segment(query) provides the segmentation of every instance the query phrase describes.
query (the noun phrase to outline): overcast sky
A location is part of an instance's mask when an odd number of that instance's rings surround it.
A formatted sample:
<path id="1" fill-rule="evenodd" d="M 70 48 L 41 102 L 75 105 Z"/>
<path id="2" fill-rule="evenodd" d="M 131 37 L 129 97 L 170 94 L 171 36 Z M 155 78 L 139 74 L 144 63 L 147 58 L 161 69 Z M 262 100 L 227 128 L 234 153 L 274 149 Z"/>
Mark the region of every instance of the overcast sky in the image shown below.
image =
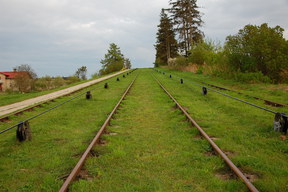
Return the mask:
<path id="1" fill-rule="evenodd" d="M 154 47 L 161 8 L 169 8 L 168 0 L 70 0 L 0 0 L 0 71 L 10 71 L 16 66 L 22 64 L 30 64 L 39 76 L 49 75 L 54 76 L 66 76 L 74 74 L 77 69 L 83 65 L 88 67 L 89 75 L 98 71 L 101 67 L 100 60 L 104 58 L 110 43 L 115 43 L 120 47 L 123 54 L 131 60 L 133 67 L 152 67 L 155 57 L 155 51 Z M 247 24 L 255 24 L 259 25 L 266 22 L 272 27 L 279 25 L 285 29 L 285 37 L 288 38 L 288 0 L 197 0 L 203 14 L 204 25 L 202 29 L 207 37 L 213 40 L 224 42 L 227 35 L 235 34 Z"/>

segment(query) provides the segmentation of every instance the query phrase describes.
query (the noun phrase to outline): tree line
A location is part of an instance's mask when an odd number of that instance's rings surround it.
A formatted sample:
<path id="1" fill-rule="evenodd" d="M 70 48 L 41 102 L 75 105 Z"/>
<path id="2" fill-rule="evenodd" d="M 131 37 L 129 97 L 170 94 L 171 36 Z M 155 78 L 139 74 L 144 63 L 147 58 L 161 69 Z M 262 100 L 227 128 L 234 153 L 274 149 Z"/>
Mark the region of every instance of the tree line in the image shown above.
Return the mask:
<path id="1" fill-rule="evenodd" d="M 7 91 L 17 91 L 24 92 L 39 91 L 48 90 L 56 88 L 81 81 L 82 80 L 87 80 L 87 66 L 82 66 L 76 70 L 75 74 L 68 77 L 59 77 L 61 76 L 54 77 L 46 76 L 38 78 L 36 73 L 32 67 L 28 64 L 23 64 L 18 66 L 14 67 L 14 71 L 19 72 L 28 72 L 26 73 L 19 73 L 15 78 L 15 82 L 13 85 L 12 89 Z M 101 61 L 102 67 L 99 72 L 92 75 L 92 79 L 100 77 L 99 76 L 107 74 L 125 69 L 130 69 L 132 66 L 130 59 L 124 57 L 124 56 L 121 52 L 120 48 L 115 43 L 111 43 L 107 53 Z"/>
<path id="2" fill-rule="evenodd" d="M 171 68 L 183 69 L 189 67 L 194 67 L 196 72 L 210 74 L 227 78 L 232 78 L 240 81 L 251 82 L 259 82 L 288 83 L 288 42 L 283 35 L 284 29 L 279 26 L 271 27 L 266 23 L 259 26 L 255 25 L 247 25 L 236 34 L 227 36 L 223 46 L 210 40 L 204 38 L 204 33 L 199 29 L 203 24 L 200 11 L 197 5 L 197 0 L 169 0 L 170 8 L 161 10 L 160 17 L 160 22 L 156 36 L 157 41 L 155 46 L 156 52 L 155 67 L 163 66 L 167 66 Z"/>

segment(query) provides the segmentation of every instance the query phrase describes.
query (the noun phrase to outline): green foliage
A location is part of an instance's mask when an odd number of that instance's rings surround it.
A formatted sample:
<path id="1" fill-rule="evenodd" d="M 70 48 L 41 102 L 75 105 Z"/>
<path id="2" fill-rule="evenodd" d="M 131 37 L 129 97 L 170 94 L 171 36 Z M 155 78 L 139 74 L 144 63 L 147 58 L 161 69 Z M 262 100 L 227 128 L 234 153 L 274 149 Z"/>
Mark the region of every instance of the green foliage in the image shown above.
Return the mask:
<path id="1" fill-rule="evenodd" d="M 87 67 L 85 66 L 81 66 L 83 67 L 78 68 L 75 74 L 75 76 L 82 79 L 82 80 L 86 80 L 88 78 L 86 77 L 87 71 Z"/>
<path id="2" fill-rule="evenodd" d="M 175 38 L 175 33 L 173 30 L 173 25 L 171 20 L 165 12 L 163 8 L 160 15 L 160 24 L 158 25 L 157 40 L 155 47 L 156 49 L 156 59 L 155 64 L 156 62 L 158 66 L 161 65 L 167 65 L 168 63 L 168 59 L 176 57 L 178 55 L 177 51 L 178 49 L 177 42 Z"/>
<path id="3" fill-rule="evenodd" d="M 68 77 L 67 81 L 68 79 L 68 84 L 79 82 L 82 80 L 75 76 L 71 76 L 69 77 Z"/>
<path id="4" fill-rule="evenodd" d="M 125 58 L 124 61 L 124 65 L 126 69 L 131 69 L 132 65 L 130 60 L 127 58 Z"/>
<path id="5" fill-rule="evenodd" d="M 92 76 L 92 79 L 96 79 L 99 78 L 99 74 L 97 73 L 93 73 L 95 74 L 92 74 L 91 78 Z"/>
<path id="6" fill-rule="evenodd" d="M 57 88 L 74 83 L 79 82 L 80 80 L 78 77 L 74 76 L 69 77 L 66 79 L 62 79 L 64 78 L 59 76 L 55 77 L 45 76 L 44 77 L 36 79 L 35 82 L 35 89 L 36 91 L 51 90 Z"/>
<path id="7" fill-rule="evenodd" d="M 176 58 L 175 65 L 179 67 L 180 66 L 187 66 L 188 64 L 188 59 L 186 57 L 182 56 L 179 56 Z"/>
<path id="8" fill-rule="evenodd" d="M 180 50 L 186 56 L 188 56 L 189 52 L 189 51 L 193 45 L 194 44 L 200 42 L 203 38 L 203 34 L 200 30 L 199 28 L 201 27 L 203 23 L 200 12 L 198 11 L 197 0 L 174 0 L 176 1 L 171 0 L 170 3 L 171 6 L 170 11 L 174 26 L 178 36 L 179 36 L 179 42 L 178 42 Z"/>
<path id="9" fill-rule="evenodd" d="M 233 77 L 236 81 L 247 83 L 262 83 L 260 82 L 266 83 L 270 83 L 272 82 L 270 78 L 262 74 L 264 73 L 260 72 L 249 72 L 245 73 L 239 72 L 234 72 L 236 73 L 232 73 Z"/>
<path id="10" fill-rule="evenodd" d="M 102 65 L 102 69 L 99 72 L 100 75 L 102 75 L 110 73 L 117 71 L 119 71 L 124 67 L 124 63 L 125 59 L 123 54 L 122 54 L 120 49 L 116 44 L 112 43 L 111 43 L 107 54 L 105 54 L 105 58 L 104 59 L 100 61 Z"/>
<path id="11" fill-rule="evenodd" d="M 265 24 L 260 25 L 262 26 L 251 25 L 247 25 L 236 34 L 237 35 L 229 36 L 226 39 L 225 50 L 228 57 L 230 66 L 232 66 L 234 70 L 238 70 L 241 72 L 260 72 L 272 79 L 275 83 L 281 81 L 281 77 L 280 74 L 282 69 L 288 69 L 288 41 L 284 39 L 283 34 L 284 29 L 279 26 L 272 28 Z"/>

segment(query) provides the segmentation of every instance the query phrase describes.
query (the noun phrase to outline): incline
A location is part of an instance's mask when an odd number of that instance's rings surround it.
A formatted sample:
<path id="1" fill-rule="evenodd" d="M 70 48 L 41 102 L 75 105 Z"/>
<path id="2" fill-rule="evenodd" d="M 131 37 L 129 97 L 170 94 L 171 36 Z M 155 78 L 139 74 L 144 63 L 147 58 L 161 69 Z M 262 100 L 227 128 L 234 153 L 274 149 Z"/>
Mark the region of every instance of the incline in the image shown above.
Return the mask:
<path id="1" fill-rule="evenodd" d="M 63 96 L 76 91 L 83 88 L 87 87 L 102 81 L 118 75 L 127 71 L 126 69 L 125 71 L 121 71 L 114 74 L 110 75 L 94 80 L 81 84 L 71 87 L 51 93 L 37 97 L 29 99 L 19 102 L 16 103 L 3 106 L 0 107 L 0 117 L 9 114 L 36 104 L 44 102 Z"/>

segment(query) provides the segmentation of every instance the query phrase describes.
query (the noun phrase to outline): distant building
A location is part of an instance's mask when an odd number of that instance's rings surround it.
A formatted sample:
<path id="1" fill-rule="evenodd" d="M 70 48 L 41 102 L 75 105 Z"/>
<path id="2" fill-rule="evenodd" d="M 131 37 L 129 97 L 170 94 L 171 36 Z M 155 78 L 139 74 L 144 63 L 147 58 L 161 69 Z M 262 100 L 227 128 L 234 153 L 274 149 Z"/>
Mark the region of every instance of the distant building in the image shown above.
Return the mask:
<path id="1" fill-rule="evenodd" d="M 0 91 L 12 90 L 16 91 L 20 89 L 16 86 L 16 83 L 15 79 L 19 77 L 25 77 L 29 79 L 32 79 L 29 73 L 27 72 L 16 72 L 14 69 L 14 72 L 0 72 Z"/>

